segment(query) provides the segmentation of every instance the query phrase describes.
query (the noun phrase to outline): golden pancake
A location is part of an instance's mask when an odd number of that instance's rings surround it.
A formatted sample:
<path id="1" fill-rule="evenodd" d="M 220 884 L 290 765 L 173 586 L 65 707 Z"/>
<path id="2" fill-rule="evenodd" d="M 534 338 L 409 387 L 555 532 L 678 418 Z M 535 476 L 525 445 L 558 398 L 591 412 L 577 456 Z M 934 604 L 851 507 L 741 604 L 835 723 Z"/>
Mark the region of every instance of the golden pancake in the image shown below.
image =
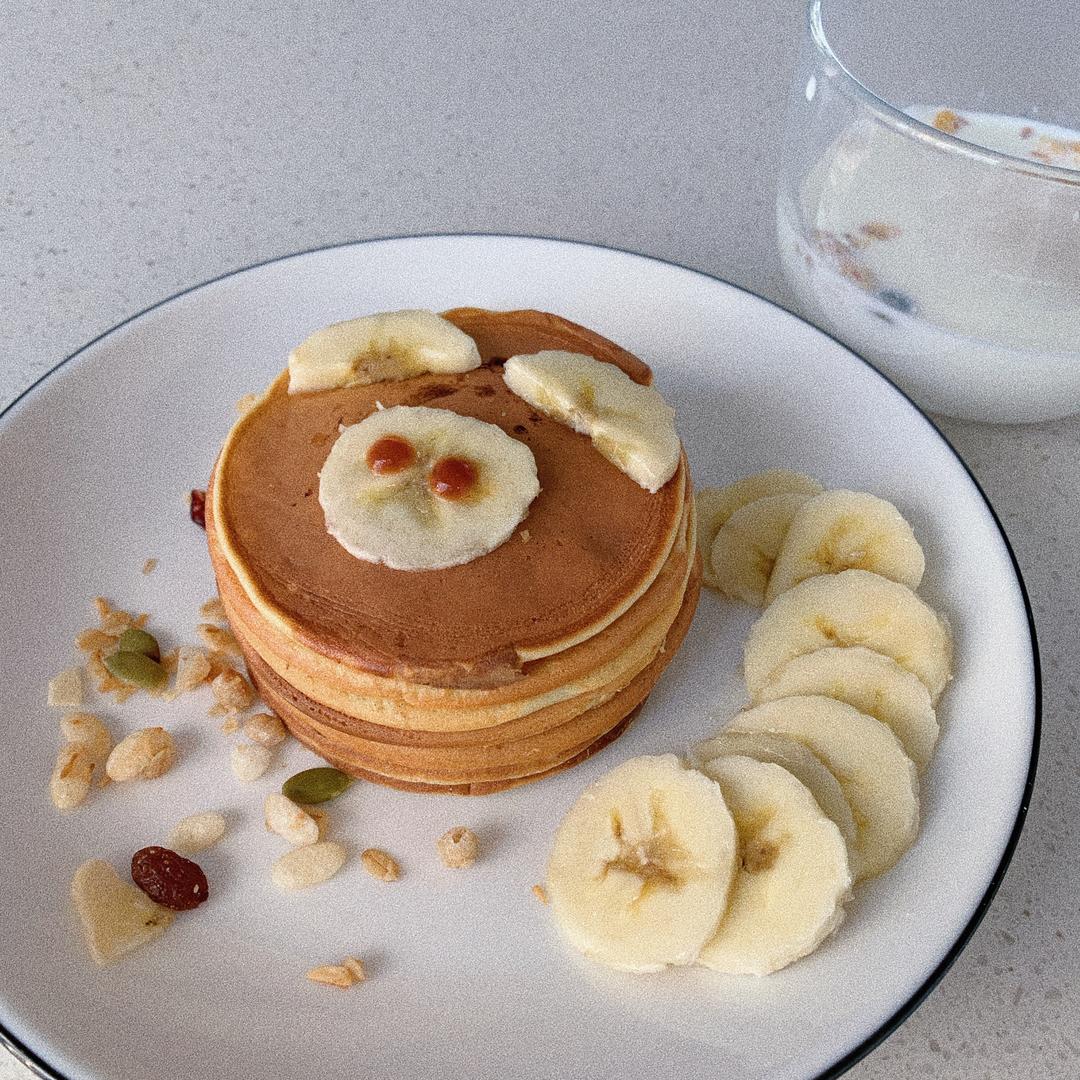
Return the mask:
<path id="1" fill-rule="evenodd" d="M 671 481 L 651 495 L 598 453 L 588 438 L 538 413 L 505 386 L 497 362 L 459 375 L 425 375 L 401 381 L 290 395 L 285 374 L 233 428 L 216 465 L 209 498 L 208 531 L 248 599 L 277 633 L 328 659 L 380 676 L 444 687 L 490 687 L 519 679 L 525 663 L 568 649 L 611 625 L 646 592 L 670 555 L 682 514 L 687 482 L 685 459 Z M 376 410 L 376 403 L 436 406 L 495 424 L 533 450 L 542 489 L 525 520 L 529 542 L 514 538 L 471 562 L 437 571 L 397 571 L 352 557 L 327 532 L 318 496 L 318 474 L 341 426 L 358 422 Z M 617 363 L 643 382 L 648 368 L 612 343 L 556 317 L 529 312 L 500 314 L 468 309 L 452 314 L 467 332 L 474 333 L 486 362 L 495 348 L 529 352 L 551 347 L 574 348 Z"/>
<path id="2" fill-rule="evenodd" d="M 451 754 L 441 746 L 427 760 L 412 746 L 406 756 L 368 755 L 372 745 L 324 722 L 322 710 L 298 694 L 253 656 L 250 673 L 264 698 L 295 736 L 332 764 L 346 772 L 396 786 L 459 793 L 479 793 L 496 785 L 525 782 L 552 773 L 611 740 L 629 716 L 640 706 L 674 656 L 692 620 L 700 587 L 700 565 L 696 561 L 684 602 L 659 654 L 625 686 L 585 711 L 572 722 L 547 733 L 548 738 L 527 746 L 527 753 L 515 752 L 496 754 L 493 747 L 473 747 L 468 755 Z"/>
<path id="3" fill-rule="evenodd" d="M 521 678 L 512 684 L 486 689 L 438 689 L 372 675 L 308 650 L 300 642 L 281 634 L 259 614 L 216 549 L 211 533 L 211 552 L 228 618 L 238 639 L 261 657 L 276 674 L 322 706 L 382 726 L 420 732 L 452 732 L 479 731 L 495 724 L 503 724 L 551 707 L 640 670 L 655 651 L 681 602 L 690 570 L 690 554 L 696 550 L 692 497 L 686 501 L 678 538 L 664 567 L 639 601 L 600 633 L 561 653 L 525 664 Z M 522 730 L 536 730 L 532 723 Z M 455 735 L 446 742 L 461 741 Z"/>

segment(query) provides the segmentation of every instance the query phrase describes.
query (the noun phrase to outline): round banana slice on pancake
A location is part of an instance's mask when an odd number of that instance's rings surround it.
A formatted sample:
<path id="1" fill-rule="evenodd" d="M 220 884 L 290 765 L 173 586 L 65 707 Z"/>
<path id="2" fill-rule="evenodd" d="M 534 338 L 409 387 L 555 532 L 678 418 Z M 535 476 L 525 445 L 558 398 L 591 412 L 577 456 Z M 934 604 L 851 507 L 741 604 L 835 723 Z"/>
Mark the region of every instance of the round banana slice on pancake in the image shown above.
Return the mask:
<path id="1" fill-rule="evenodd" d="M 468 562 L 499 547 L 523 520 L 540 489 L 532 450 L 493 424 L 445 410 L 419 406 L 396 406 L 375 413 L 341 432 L 320 473 L 319 497 L 328 531 L 352 556 L 399 570 L 435 570 Z"/>
<path id="2" fill-rule="evenodd" d="M 288 361 L 290 393 L 323 390 L 410 378 L 425 373 L 459 373 L 481 366 L 481 357 L 474 340 L 448 320 L 427 310 L 402 310 L 374 314 L 330 325 L 313 333 L 291 352 Z"/>
<path id="3" fill-rule="evenodd" d="M 562 422 L 581 434 L 589 436 L 598 452 L 650 493 L 655 493 L 674 476 L 682 453 L 674 422 L 674 411 L 655 388 L 637 383 L 616 366 L 583 354 L 549 349 L 530 355 L 511 356 L 505 363 L 503 377 L 510 390 L 544 414 Z"/>

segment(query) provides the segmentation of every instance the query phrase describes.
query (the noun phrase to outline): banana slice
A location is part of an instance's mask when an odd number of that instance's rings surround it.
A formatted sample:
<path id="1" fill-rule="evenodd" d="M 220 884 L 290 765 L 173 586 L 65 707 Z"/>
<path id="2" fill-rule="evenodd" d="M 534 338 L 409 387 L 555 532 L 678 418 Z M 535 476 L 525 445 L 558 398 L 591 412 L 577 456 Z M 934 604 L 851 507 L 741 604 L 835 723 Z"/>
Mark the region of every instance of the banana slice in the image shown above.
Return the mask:
<path id="1" fill-rule="evenodd" d="M 827 648 L 796 657 L 781 667 L 774 677 L 761 688 L 755 699 L 756 704 L 791 696 L 824 695 L 847 703 L 887 725 L 897 737 L 920 771 L 925 769 L 933 754 L 939 734 L 939 726 L 929 692 L 919 680 L 888 657 L 864 648 Z"/>
<path id="2" fill-rule="evenodd" d="M 319 498 L 328 531 L 352 556 L 400 570 L 433 570 L 468 562 L 498 547 L 512 534 L 540 490 L 534 456 L 529 448 L 494 425 L 445 410 L 419 406 L 398 406 L 377 412 L 343 431 L 333 446 L 320 474 Z"/>
<path id="3" fill-rule="evenodd" d="M 590 437 L 598 452 L 649 492 L 654 493 L 674 475 L 682 452 L 674 423 L 674 412 L 655 388 L 636 383 L 618 367 L 583 354 L 552 350 L 509 358 L 504 365 L 503 378 L 511 391 L 545 414 Z"/>
<path id="4" fill-rule="evenodd" d="M 910 526 L 893 504 L 867 493 L 833 489 L 808 500 L 794 517 L 775 562 L 766 595 L 767 603 L 807 578 L 823 574 L 834 574 L 847 569 L 863 569 L 916 589 L 921 582 L 925 567 L 924 554 Z"/>
<path id="5" fill-rule="evenodd" d="M 807 747 L 790 736 L 766 732 L 744 732 L 727 730 L 695 746 L 691 755 L 707 775 L 713 775 L 709 767 L 715 759 L 737 755 L 752 758 L 757 761 L 782 766 L 808 789 L 826 816 L 836 825 L 847 844 L 853 844 L 858 836 L 852 811 L 837 779 Z"/>
<path id="6" fill-rule="evenodd" d="M 773 469 L 749 476 L 723 488 L 702 488 L 697 492 L 698 542 L 703 564 L 703 583 L 710 587 L 717 587 L 710 563 L 712 549 L 718 530 L 739 508 L 763 498 L 787 493 L 817 495 L 823 490 L 822 485 L 811 477 L 785 469 Z"/>
<path id="7" fill-rule="evenodd" d="M 744 670 L 751 699 L 756 701 L 766 683 L 775 677 L 782 666 L 795 657 L 831 646 L 848 648 L 859 645 L 888 656 L 923 681 L 935 703 L 951 675 L 951 638 L 943 621 L 907 587 L 866 571 L 849 569 L 838 574 L 809 578 L 777 598 L 752 627 L 745 648 Z"/>
<path id="8" fill-rule="evenodd" d="M 842 702 L 823 696 L 790 697 L 760 705 L 735 716 L 727 730 L 734 732 L 768 732 L 792 736 L 813 752 L 836 777 L 853 813 L 857 833 L 855 843 L 849 846 L 850 867 L 856 882 L 873 877 L 891 868 L 914 842 L 920 821 L 917 770 L 890 729 L 879 721 Z"/>
<path id="9" fill-rule="evenodd" d="M 611 967 L 634 972 L 655 972 L 670 964 L 691 964 L 714 932 L 725 909 L 735 866 L 736 839 L 734 825 L 719 786 L 699 772 L 685 768 L 674 755 L 633 758 L 588 786 L 557 829 L 548 867 L 548 893 L 555 918 L 569 942 L 586 955 Z"/>
<path id="10" fill-rule="evenodd" d="M 791 493 L 764 497 L 737 509 L 717 532 L 711 551 L 710 562 L 717 589 L 728 598 L 754 606 L 763 606 L 774 564 L 782 547 L 790 525 L 800 508 L 812 496 Z"/>
<path id="11" fill-rule="evenodd" d="M 816 949 L 841 923 L 851 884 L 846 845 L 837 827 L 822 811 L 808 789 L 783 767 L 737 755 L 718 758 L 708 764 L 706 771 L 720 786 L 735 821 L 739 844 L 739 861 L 732 888 L 729 906 L 714 935 L 699 954 L 698 963 L 717 971 L 732 974 L 766 975 L 784 967 Z"/>
<path id="12" fill-rule="evenodd" d="M 313 333 L 291 352 L 288 360 L 290 393 L 321 390 L 403 379 L 430 372 L 458 373 L 480 367 L 481 358 L 474 340 L 441 316 L 427 310 L 403 310 L 375 314 L 330 325 Z"/>

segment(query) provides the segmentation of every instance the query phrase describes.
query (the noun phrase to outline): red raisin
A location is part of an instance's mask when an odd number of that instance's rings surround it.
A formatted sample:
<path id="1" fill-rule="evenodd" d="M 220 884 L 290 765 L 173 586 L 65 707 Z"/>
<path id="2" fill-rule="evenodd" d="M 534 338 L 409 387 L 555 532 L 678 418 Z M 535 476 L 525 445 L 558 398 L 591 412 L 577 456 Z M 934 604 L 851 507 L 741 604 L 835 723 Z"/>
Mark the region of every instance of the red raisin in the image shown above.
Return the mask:
<path id="1" fill-rule="evenodd" d="M 194 862 L 183 857 L 170 849 L 158 846 L 149 846 L 137 851 L 132 858 L 131 876 L 136 885 L 154 901 L 173 910 L 191 910 L 205 901 L 208 895 L 208 882 L 202 869 Z"/>
<path id="2" fill-rule="evenodd" d="M 206 491 L 199 489 L 192 489 L 190 493 L 189 507 L 191 520 L 204 529 L 206 528 L 205 519 L 205 507 Z"/>

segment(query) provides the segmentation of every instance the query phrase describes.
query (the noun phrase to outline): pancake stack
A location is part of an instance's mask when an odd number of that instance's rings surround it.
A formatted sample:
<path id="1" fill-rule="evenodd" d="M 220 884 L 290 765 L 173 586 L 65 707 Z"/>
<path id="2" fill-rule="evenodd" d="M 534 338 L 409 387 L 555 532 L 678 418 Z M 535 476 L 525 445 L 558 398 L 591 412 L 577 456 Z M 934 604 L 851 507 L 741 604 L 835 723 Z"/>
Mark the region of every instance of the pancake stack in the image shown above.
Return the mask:
<path id="1" fill-rule="evenodd" d="M 692 619 L 700 584 L 691 483 L 684 455 L 670 480 L 651 494 L 600 453 L 589 438 L 539 410 L 508 389 L 501 366 L 507 357 L 563 349 L 617 366 L 639 384 L 651 383 L 651 372 L 639 359 L 593 332 L 545 312 L 458 309 L 442 315 L 476 342 L 482 364 L 472 369 L 291 394 L 286 371 L 235 425 L 218 457 L 208 494 L 206 521 L 211 557 L 225 609 L 260 694 L 296 737 L 333 765 L 351 774 L 404 789 L 480 795 L 537 779 L 588 758 L 626 729 L 680 644 Z M 398 570 L 353 556 L 329 533 L 319 497 L 320 472 L 341 430 L 395 405 L 435 407 L 490 423 L 531 449 L 541 490 L 510 538 L 484 555 L 438 570 Z"/>

